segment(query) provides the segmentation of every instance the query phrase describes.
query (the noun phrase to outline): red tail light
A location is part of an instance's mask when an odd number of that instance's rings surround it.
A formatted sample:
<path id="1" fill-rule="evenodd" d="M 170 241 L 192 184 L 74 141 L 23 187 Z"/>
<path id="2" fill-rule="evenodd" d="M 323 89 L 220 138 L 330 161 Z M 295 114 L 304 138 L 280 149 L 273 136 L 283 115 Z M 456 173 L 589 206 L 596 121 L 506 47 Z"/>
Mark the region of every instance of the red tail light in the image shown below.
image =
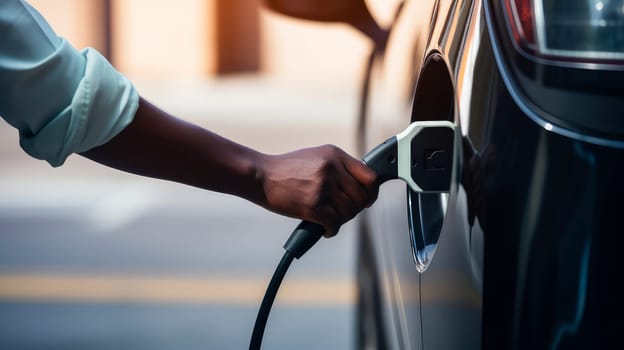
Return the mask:
<path id="1" fill-rule="evenodd" d="M 539 56 L 557 59 L 594 62 L 599 61 L 624 61 L 624 0 L 502 0 L 505 6 L 507 19 L 513 38 L 519 47 L 527 52 Z"/>
<path id="2" fill-rule="evenodd" d="M 535 46 L 534 25 L 534 18 L 532 8 L 532 0 L 506 0 L 505 2 L 507 14 L 509 19 L 514 38 L 518 44 L 520 44 L 526 48 L 533 50 Z"/>

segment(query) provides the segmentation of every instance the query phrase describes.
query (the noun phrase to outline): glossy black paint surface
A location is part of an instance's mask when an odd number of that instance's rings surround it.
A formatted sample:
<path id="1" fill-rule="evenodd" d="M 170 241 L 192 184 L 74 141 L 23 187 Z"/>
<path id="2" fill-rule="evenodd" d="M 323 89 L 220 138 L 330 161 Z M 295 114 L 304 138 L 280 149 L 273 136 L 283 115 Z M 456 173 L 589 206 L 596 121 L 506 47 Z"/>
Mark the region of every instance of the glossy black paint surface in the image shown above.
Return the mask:
<path id="1" fill-rule="evenodd" d="M 619 287 L 620 265 L 618 258 L 624 239 L 621 216 L 623 205 L 624 152 L 619 126 L 624 117 L 612 125 L 608 122 L 618 115 L 617 109 L 605 107 L 605 102 L 621 104 L 624 97 L 614 86 L 624 86 L 620 73 L 610 74 L 608 84 L 598 88 L 591 84 L 573 85 L 578 69 L 556 68 L 562 77 L 548 89 L 559 88 L 560 98 L 540 93 L 544 79 L 532 79 L 530 84 L 517 74 L 522 67 L 510 58 L 507 32 L 493 32 L 501 29 L 499 25 L 488 21 L 481 1 L 439 1 L 432 5 L 430 27 L 418 28 L 432 34 L 426 42 L 389 42 L 389 48 L 379 65 L 387 69 L 392 63 L 393 45 L 414 46 L 415 55 L 421 51 L 425 59 L 413 58 L 414 65 L 423 62 L 422 67 L 404 67 L 405 72 L 419 71 L 413 100 L 397 98 L 398 104 L 414 103 L 410 120 L 434 118 L 453 120 L 463 128 L 462 154 L 457 163 L 459 177 L 449 195 L 443 211 L 434 208 L 441 200 L 412 195 L 406 207 L 421 234 L 426 230 L 439 231 L 422 237 L 420 250 L 430 244 L 433 250 L 422 274 L 405 255 L 404 216 L 396 207 L 402 192 L 383 187 L 379 203 L 366 214 L 366 240 L 369 246 L 361 260 L 373 265 L 378 286 L 374 303 L 385 348 L 443 349 L 554 349 L 605 348 L 616 343 L 624 326 L 621 315 L 624 311 L 623 289 Z M 392 129 L 390 116 L 375 115 L 374 106 L 368 131 Z M 583 79 L 605 77 L 609 72 L 582 70 Z M 436 221 L 427 229 L 427 212 L 442 213 L 443 222 Z M 390 79 L 380 74 L 372 83 L 387 86 Z M 586 115 L 579 119 L 580 112 L 601 114 L 594 118 Z M 375 89 L 371 88 L 370 104 L 375 104 Z M 581 100 L 561 98 L 581 95 Z M 432 65 L 431 55 L 439 56 Z M 580 101 L 583 106 L 571 110 Z M 411 18 L 407 9 L 402 15 Z M 368 136 L 371 145 L 377 140 Z"/>
<path id="2" fill-rule="evenodd" d="M 483 190 L 474 194 L 482 204 L 473 208 L 472 212 L 478 217 L 485 236 L 483 315 L 483 344 L 485 348 L 518 348 L 570 349 L 607 346 L 624 324 L 619 318 L 622 302 L 611 278 L 618 275 L 619 268 L 614 259 L 614 248 L 624 243 L 621 234 L 624 230 L 619 215 L 623 192 L 618 183 L 624 172 L 624 154 L 621 149 L 596 145 L 553 133 L 532 121 L 513 100 L 497 69 L 492 80 L 492 111 L 484 121 L 488 136 L 480 140 L 479 153 L 488 155 L 476 158 L 477 168 L 486 169 L 480 182 Z"/>

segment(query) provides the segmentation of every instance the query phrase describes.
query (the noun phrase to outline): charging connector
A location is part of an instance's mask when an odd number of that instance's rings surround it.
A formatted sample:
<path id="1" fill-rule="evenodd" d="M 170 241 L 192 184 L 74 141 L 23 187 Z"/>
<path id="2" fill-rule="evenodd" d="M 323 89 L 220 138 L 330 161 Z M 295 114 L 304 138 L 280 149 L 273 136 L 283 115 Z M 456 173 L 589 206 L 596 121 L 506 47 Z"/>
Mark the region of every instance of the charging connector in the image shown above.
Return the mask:
<path id="1" fill-rule="evenodd" d="M 403 179 L 414 192 L 447 192 L 450 187 L 455 147 L 455 127 L 453 123 L 446 121 L 421 121 L 412 123 L 402 132 L 392 137 L 374 148 L 364 156 L 363 161 L 376 173 L 378 186 L 392 179 Z M 280 285 L 288 269 L 294 258 L 300 259 L 322 236 L 325 230 L 321 225 L 303 220 L 295 229 L 284 246 L 285 252 L 274 273 L 261 304 L 253 330 L 249 350 L 256 350 L 260 349 L 265 328 L 269 313 Z"/>

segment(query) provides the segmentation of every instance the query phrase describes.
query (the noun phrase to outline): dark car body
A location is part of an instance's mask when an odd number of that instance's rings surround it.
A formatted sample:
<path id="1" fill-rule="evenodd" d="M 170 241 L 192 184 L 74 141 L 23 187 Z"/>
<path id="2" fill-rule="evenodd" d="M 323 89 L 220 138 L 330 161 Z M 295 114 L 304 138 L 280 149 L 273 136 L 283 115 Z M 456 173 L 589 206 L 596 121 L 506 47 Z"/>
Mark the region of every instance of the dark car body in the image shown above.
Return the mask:
<path id="1" fill-rule="evenodd" d="M 396 17 L 372 54 L 363 87 L 359 142 L 363 153 L 417 120 L 447 120 L 455 123 L 461 136 L 455 162 L 455 175 L 448 194 L 415 194 L 398 180 L 381 185 L 378 202 L 362 214 L 358 258 L 358 348 L 399 349 L 549 349 L 616 348 L 624 329 L 620 255 L 624 234 L 622 225 L 624 162 L 624 29 L 624 2 L 589 0 L 563 2 L 544 0 L 545 17 L 571 12 L 586 5 L 600 11 L 609 7 L 621 12 L 594 23 L 598 29 L 594 36 L 577 37 L 582 30 L 549 27 L 549 33 L 557 32 L 565 50 L 554 49 L 542 54 L 522 46 L 509 5 L 543 3 L 526 1 L 411 0 L 396 4 Z M 594 44 L 606 36 L 609 55 L 567 55 L 580 42 Z"/>

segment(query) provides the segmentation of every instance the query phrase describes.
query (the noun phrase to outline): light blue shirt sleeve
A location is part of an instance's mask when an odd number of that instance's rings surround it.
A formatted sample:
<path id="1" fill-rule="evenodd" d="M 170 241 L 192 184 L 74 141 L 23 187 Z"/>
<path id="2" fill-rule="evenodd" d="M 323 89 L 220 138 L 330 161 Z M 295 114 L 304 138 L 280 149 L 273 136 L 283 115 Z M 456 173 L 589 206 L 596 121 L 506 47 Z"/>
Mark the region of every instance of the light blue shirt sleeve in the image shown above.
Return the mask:
<path id="1" fill-rule="evenodd" d="M 36 10 L 22 0 L 0 0 L 0 116 L 19 130 L 21 147 L 33 157 L 47 161 L 53 166 L 61 166 L 71 153 L 83 152 L 106 143 L 131 123 L 138 107 L 138 93 L 129 80 L 114 69 L 96 50 L 88 48 L 79 53 L 65 40 L 57 36 L 49 25 Z"/>

